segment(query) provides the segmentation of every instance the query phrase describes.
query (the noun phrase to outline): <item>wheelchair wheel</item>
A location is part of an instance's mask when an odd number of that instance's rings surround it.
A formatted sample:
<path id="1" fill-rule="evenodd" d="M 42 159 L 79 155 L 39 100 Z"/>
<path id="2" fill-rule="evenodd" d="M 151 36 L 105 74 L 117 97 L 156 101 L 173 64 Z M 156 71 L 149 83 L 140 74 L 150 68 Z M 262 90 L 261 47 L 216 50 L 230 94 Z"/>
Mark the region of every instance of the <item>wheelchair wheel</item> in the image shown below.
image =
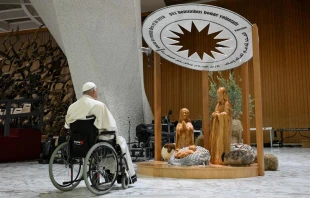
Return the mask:
<path id="1" fill-rule="evenodd" d="M 110 191 L 115 182 L 117 178 L 118 172 L 118 158 L 115 149 L 109 144 L 105 142 L 101 142 L 94 145 L 88 152 L 84 162 L 88 164 L 83 167 L 83 174 L 86 186 L 93 193 L 97 195 L 105 194 Z"/>
<path id="2" fill-rule="evenodd" d="M 78 159 L 74 159 L 69 161 L 68 156 L 68 142 L 65 142 L 57 147 L 52 154 L 49 164 L 49 175 L 52 182 L 55 187 L 60 190 L 64 191 L 68 191 L 73 189 L 79 184 L 82 177 L 83 176 L 82 171 L 83 160 L 82 158 Z"/>
<path id="3" fill-rule="evenodd" d="M 125 189 L 127 189 L 129 185 L 129 176 L 126 170 L 126 174 L 122 175 L 121 184 L 122 182 L 122 187 Z"/>

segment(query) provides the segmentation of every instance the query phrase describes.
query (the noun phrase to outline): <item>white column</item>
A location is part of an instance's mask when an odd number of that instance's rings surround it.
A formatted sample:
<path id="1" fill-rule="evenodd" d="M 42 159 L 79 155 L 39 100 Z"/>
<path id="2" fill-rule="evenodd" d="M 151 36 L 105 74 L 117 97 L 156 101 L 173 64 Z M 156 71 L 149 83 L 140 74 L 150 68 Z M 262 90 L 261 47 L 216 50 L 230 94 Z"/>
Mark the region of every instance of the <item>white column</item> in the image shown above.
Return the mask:
<path id="1" fill-rule="evenodd" d="M 88 81 L 92 81 L 99 87 L 99 100 L 103 101 L 109 108 L 116 120 L 119 130 L 119 134 L 128 140 L 128 116 L 131 122 L 131 139 L 135 138 L 135 127 L 141 123 L 149 123 L 153 117 L 150 106 L 146 98 L 143 83 L 143 72 L 142 57 L 140 49 L 141 45 L 141 15 L 140 0 L 93 0 L 89 1 L 81 0 L 63 0 L 41 1 L 31 0 L 33 5 L 58 43 L 63 45 L 62 49 L 64 50 L 67 57 L 76 94 L 78 98 L 82 95 L 81 90 L 82 85 Z"/>

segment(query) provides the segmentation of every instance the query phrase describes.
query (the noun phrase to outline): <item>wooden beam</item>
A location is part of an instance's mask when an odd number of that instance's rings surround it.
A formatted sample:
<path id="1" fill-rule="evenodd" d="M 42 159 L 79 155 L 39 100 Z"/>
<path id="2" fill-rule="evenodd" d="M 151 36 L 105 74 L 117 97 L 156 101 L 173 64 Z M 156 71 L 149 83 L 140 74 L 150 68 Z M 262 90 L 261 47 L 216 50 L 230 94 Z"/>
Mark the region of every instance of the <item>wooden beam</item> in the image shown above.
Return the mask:
<path id="1" fill-rule="evenodd" d="M 259 40 L 258 29 L 256 24 L 254 24 L 252 28 L 253 50 L 253 65 L 254 79 L 255 109 L 256 131 L 257 151 L 258 173 L 259 177 L 264 175 L 264 157 L 263 138 L 263 132 L 262 127 L 263 129 L 262 116 L 262 106 L 261 85 L 261 80 L 260 67 L 259 46 Z"/>
<path id="2" fill-rule="evenodd" d="M 150 12 L 145 12 L 141 13 L 141 17 L 146 17 L 152 13 L 154 11 L 148 11 Z"/>
<path id="3" fill-rule="evenodd" d="M 161 161 L 162 137 L 161 139 L 161 66 L 160 55 L 155 52 L 154 53 L 154 123 L 155 143 L 154 147 L 155 151 L 155 155 L 154 160 L 157 161 Z"/>
<path id="4" fill-rule="evenodd" d="M 1 21 L 0 22 L 0 30 L 3 31 L 9 31 L 9 24 L 5 22 Z"/>
<path id="5" fill-rule="evenodd" d="M 209 150 L 210 150 L 210 146 L 209 131 L 209 124 L 210 126 L 209 117 L 209 84 L 208 75 L 208 71 L 202 71 L 202 109 L 202 128 L 204 136 L 204 147 Z"/>
<path id="6" fill-rule="evenodd" d="M 249 111 L 250 113 L 249 100 L 249 80 L 248 65 L 248 61 L 241 66 L 242 90 L 242 117 L 243 135 L 243 143 L 250 145 L 250 116 Z"/>
<path id="7" fill-rule="evenodd" d="M 1 21 L 10 20 L 26 18 L 29 18 L 23 10 L 22 8 L 16 8 L 18 9 L 14 9 L 4 10 L 0 11 L 0 17 Z M 39 16 L 38 14 L 36 14 L 32 16 L 36 17 L 40 17 Z"/>

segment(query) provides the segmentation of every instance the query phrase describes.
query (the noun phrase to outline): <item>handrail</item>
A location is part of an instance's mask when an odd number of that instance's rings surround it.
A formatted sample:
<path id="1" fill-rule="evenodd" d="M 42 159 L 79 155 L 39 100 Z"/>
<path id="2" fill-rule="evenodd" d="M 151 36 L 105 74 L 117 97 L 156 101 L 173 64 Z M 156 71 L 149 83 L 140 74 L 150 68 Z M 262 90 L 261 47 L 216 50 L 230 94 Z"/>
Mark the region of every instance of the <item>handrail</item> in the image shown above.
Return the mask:
<path id="1" fill-rule="evenodd" d="M 6 114 L 4 115 L 0 115 L 0 118 L 5 120 L 4 125 L 4 136 L 9 136 L 11 125 L 10 127 L 10 122 L 12 118 L 17 118 L 33 116 L 39 116 L 39 118 L 40 118 L 38 127 L 42 132 L 43 128 L 43 117 L 44 113 L 43 104 L 43 99 L 39 98 L 41 99 L 12 99 L 0 100 L 0 104 L 6 103 Z M 11 105 L 15 103 L 19 104 L 20 103 L 26 103 L 24 102 L 35 103 L 39 103 L 39 110 L 28 113 L 11 114 Z"/>
<path id="2" fill-rule="evenodd" d="M 7 101 L 11 101 L 12 103 L 16 103 L 31 102 L 37 102 L 42 101 L 41 97 L 40 99 L 0 99 L 0 103 L 6 103 Z"/>

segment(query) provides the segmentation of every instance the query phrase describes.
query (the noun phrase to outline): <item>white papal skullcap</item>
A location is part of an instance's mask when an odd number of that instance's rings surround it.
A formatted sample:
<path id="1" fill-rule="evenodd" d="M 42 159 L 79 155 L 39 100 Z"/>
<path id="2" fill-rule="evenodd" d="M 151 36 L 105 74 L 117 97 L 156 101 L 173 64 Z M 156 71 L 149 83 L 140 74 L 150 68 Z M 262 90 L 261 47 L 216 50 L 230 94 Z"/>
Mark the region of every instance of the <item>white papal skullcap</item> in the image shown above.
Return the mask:
<path id="1" fill-rule="evenodd" d="M 92 82 L 88 82 L 84 84 L 82 88 L 83 93 L 84 92 L 89 90 L 97 86 Z"/>

